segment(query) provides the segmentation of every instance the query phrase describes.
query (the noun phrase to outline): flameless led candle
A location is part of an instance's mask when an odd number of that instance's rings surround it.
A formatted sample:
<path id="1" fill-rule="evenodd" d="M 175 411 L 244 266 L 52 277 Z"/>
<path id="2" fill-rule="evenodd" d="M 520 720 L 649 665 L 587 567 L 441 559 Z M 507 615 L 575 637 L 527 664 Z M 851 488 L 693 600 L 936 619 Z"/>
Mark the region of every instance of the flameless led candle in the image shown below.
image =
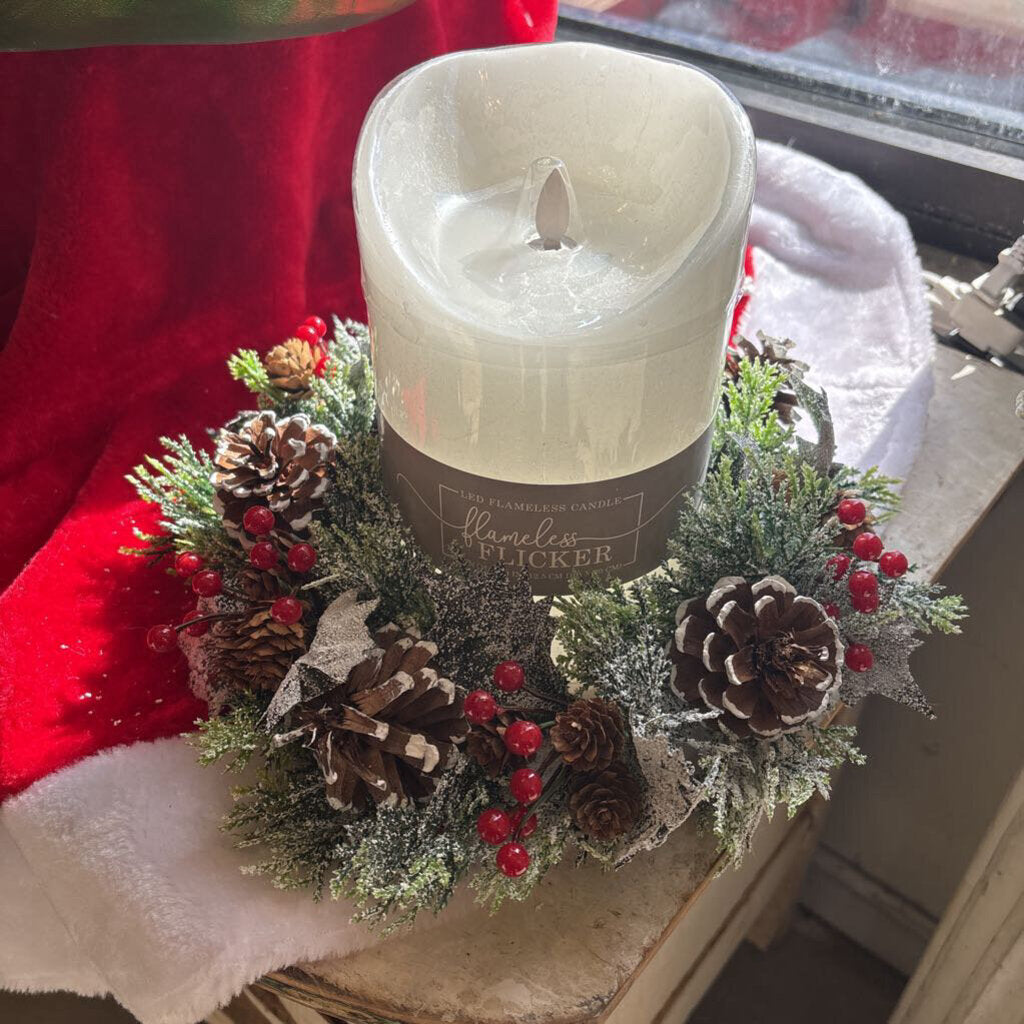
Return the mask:
<path id="1" fill-rule="evenodd" d="M 528 567 L 537 593 L 563 592 L 572 573 L 597 569 L 631 579 L 658 564 L 683 493 L 703 475 L 717 402 L 726 336 L 741 271 L 754 178 L 754 145 L 749 122 L 734 98 L 715 80 L 690 66 L 591 44 L 562 43 L 454 53 L 417 66 L 380 94 L 365 122 L 355 157 L 354 198 L 380 408 L 384 478 L 421 542 L 433 555 L 459 550 L 473 560 Z"/>

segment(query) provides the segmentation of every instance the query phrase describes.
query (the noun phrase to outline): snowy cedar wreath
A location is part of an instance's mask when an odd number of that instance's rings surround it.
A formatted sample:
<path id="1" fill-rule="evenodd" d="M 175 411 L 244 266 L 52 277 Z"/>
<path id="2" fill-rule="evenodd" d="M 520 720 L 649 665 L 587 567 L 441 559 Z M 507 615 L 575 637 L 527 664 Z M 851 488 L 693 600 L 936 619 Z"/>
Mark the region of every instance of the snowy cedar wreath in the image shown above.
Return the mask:
<path id="1" fill-rule="evenodd" d="M 464 876 L 488 905 L 524 897 L 567 850 L 615 865 L 659 844 L 695 812 L 735 863 L 743 856 L 761 819 L 782 803 L 791 814 L 816 791 L 828 795 L 830 772 L 846 761 L 862 762 L 851 728 L 829 724 L 837 707 L 876 691 L 928 713 L 929 706 L 911 678 L 907 659 L 924 632 L 957 632 L 962 601 L 912 579 L 906 557 L 884 547 L 870 527 L 897 507 L 892 480 L 837 464 L 826 397 L 808 386 L 786 343 L 762 338 L 763 350 L 741 339 L 728 353 L 709 473 L 683 511 L 662 569 L 634 582 L 582 580 L 565 599 L 534 599 L 525 574 L 503 568 L 430 563 L 381 489 L 366 327 L 335 319 L 332 341 L 322 320 L 313 317 L 263 358 L 248 349 L 230 359 L 230 372 L 254 393 L 259 409 L 241 413 L 216 435 L 214 454 L 195 451 L 185 438 L 162 440 L 167 452 L 130 476 L 141 496 L 162 506 L 164 534 L 144 537 L 138 554 L 168 562 L 199 601 L 184 623 L 152 627 L 146 641 L 154 651 L 185 650 L 195 688 L 212 709 L 195 738 L 200 760 L 249 771 L 225 827 L 260 857 L 249 869 L 284 888 L 301 887 L 354 899 L 358 919 L 399 924 L 425 908 L 438 912 Z M 797 437 L 792 423 L 809 416 L 817 442 Z"/>

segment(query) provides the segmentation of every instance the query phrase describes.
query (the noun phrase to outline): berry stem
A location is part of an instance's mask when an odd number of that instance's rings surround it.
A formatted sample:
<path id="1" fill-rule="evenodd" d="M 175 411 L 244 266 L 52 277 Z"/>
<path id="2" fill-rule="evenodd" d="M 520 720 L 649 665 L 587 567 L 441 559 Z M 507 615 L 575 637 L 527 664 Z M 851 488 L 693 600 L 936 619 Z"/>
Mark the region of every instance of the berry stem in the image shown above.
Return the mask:
<path id="1" fill-rule="evenodd" d="M 550 713 L 550 709 L 546 708 L 540 708 L 513 706 L 501 703 L 499 699 L 499 710 L 504 712 L 529 716 L 532 718 L 544 714 Z"/>
<path id="2" fill-rule="evenodd" d="M 513 835 L 513 839 L 518 839 L 520 830 L 524 822 L 531 816 L 535 816 L 545 803 L 549 801 L 555 792 L 561 788 L 559 784 L 564 780 L 566 766 L 562 762 L 546 783 L 540 797 L 533 803 L 527 806 Z"/>
<path id="3" fill-rule="evenodd" d="M 521 689 L 535 698 L 546 703 L 561 707 L 567 707 L 567 702 L 562 699 L 536 691 L 527 684 L 524 683 Z"/>
<path id="4" fill-rule="evenodd" d="M 346 579 L 345 574 L 339 572 L 304 583 L 297 588 L 302 591 L 315 589 L 336 581 Z"/>

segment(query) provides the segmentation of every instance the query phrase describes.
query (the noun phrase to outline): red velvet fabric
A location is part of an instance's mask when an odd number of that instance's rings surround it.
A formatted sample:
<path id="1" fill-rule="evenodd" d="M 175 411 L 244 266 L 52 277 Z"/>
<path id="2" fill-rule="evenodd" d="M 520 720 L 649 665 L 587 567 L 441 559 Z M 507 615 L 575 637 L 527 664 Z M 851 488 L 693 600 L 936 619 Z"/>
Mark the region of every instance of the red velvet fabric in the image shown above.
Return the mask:
<path id="1" fill-rule="evenodd" d="M 0 61 L 0 339 L 0 376 L 4 392 L 0 454 L 0 650 L 0 795 L 14 793 L 49 772 L 111 745 L 161 737 L 189 729 L 205 708 L 188 693 L 183 657 L 150 655 L 143 646 L 146 627 L 177 619 L 190 604 L 180 583 L 117 553 L 135 524 L 152 524 L 152 509 L 134 500 L 123 475 L 164 434 L 185 432 L 195 440 L 244 404 L 247 396 L 225 374 L 224 359 L 241 344 L 267 348 L 310 313 L 363 315 L 350 195 L 351 158 L 367 105 L 390 78 L 424 59 L 451 50 L 551 38 L 556 0 L 421 0 L 390 18 L 334 36 L 239 46 L 106 48 L 68 52 L 6 55 Z"/>

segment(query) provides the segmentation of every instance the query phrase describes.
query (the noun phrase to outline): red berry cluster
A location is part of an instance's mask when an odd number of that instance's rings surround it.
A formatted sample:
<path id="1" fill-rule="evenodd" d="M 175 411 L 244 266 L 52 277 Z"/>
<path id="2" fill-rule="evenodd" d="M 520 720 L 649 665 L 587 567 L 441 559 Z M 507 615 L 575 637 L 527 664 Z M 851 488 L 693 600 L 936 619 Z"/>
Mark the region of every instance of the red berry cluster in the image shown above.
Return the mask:
<path id="1" fill-rule="evenodd" d="M 293 543 L 283 553 L 270 538 L 277 524 L 273 510 L 263 505 L 255 504 L 244 510 L 243 527 L 250 536 L 258 538 L 249 550 L 249 562 L 257 569 L 268 572 L 278 567 L 282 553 L 288 569 L 297 575 L 309 572 L 317 562 L 318 555 L 313 546 L 305 542 Z M 212 620 L 230 617 L 231 612 L 202 616 L 197 608 L 184 615 L 182 623 L 176 626 L 162 624 L 151 627 L 146 634 L 147 647 L 158 653 L 167 653 L 177 646 L 178 634 L 184 632 L 193 637 L 205 635 Z M 223 579 L 220 571 L 205 567 L 204 559 L 196 552 L 186 551 L 175 556 L 174 568 L 178 576 L 189 581 L 193 592 L 200 598 L 211 598 L 223 593 Z M 327 358 L 325 338 L 327 325 L 320 317 L 310 316 L 296 329 L 295 336 L 305 341 L 322 354 L 315 370 L 320 375 Z M 287 625 L 297 623 L 303 614 L 303 605 L 294 595 L 284 595 L 270 603 L 270 614 L 278 622 Z"/>
<path id="2" fill-rule="evenodd" d="M 328 357 L 328 353 L 325 338 L 327 326 L 324 320 L 317 316 L 311 316 L 295 329 L 294 337 L 306 341 L 319 357 L 313 372 L 318 376 L 322 376 Z"/>
<path id="3" fill-rule="evenodd" d="M 477 830 L 481 839 L 490 845 L 499 846 L 496 857 L 498 869 L 510 878 L 519 877 L 529 868 L 530 855 L 524 843 L 537 829 L 537 815 L 528 813 L 529 807 L 539 799 L 544 789 L 544 780 L 539 772 L 529 767 L 521 767 L 512 772 L 508 779 L 509 792 L 516 805 L 512 808 L 490 807 L 481 813 L 477 822 Z M 521 758 L 532 758 L 542 746 L 544 736 L 541 727 L 530 719 L 523 718 L 510 723 L 504 732 L 503 740 L 510 753 Z M 473 724 L 488 723 L 503 710 L 490 692 L 481 689 L 469 693 L 464 702 L 466 716 Z M 494 686 L 504 693 L 513 693 L 523 689 L 526 679 L 523 667 L 515 661 L 506 661 L 496 667 L 493 674 Z"/>
<path id="4" fill-rule="evenodd" d="M 838 553 L 827 560 L 826 567 L 835 582 L 847 577 L 847 587 L 853 609 L 862 614 L 872 614 L 878 610 L 880 603 L 877 572 L 862 567 L 851 570 L 853 559 L 845 553 Z M 893 579 L 903 576 L 908 571 L 908 560 L 901 551 L 885 551 L 882 540 L 873 532 L 865 531 L 855 536 L 852 547 L 853 554 L 860 562 L 877 564 L 882 574 Z M 849 527 L 857 527 L 864 523 L 868 513 L 864 502 L 856 499 L 844 499 L 837 505 L 836 514 L 840 522 Z M 845 666 L 855 672 L 867 672 L 873 666 L 873 652 L 866 644 L 852 643 L 846 647 Z M 833 602 L 825 605 L 826 614 L 837 620 L 841 611 Z"/>

